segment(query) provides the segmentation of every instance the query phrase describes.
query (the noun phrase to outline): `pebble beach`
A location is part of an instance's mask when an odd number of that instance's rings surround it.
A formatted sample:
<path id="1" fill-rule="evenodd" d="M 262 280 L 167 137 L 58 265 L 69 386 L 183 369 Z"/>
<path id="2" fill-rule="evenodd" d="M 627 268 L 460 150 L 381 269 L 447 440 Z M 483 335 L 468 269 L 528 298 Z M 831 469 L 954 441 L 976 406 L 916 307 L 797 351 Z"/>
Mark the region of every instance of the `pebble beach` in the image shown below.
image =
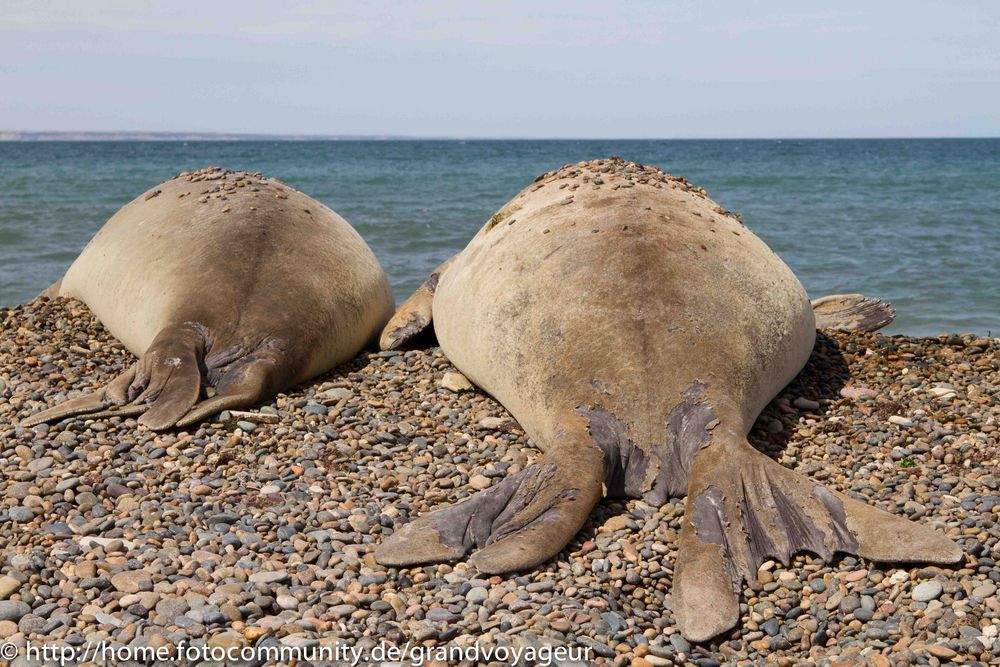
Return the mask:
<path id="1" fill-rule="evenodd" d="M 246 412 L 228 412 L 196 428 L 157 434 L 121 417 L 19 428 L 19 419 L 109 381 L 135 360 L 78 301 L 37 299 L 25 305 L 0 309 L 0 642 L 79 646 L 94 643 L 122 646 L 301 646 L 347 644 L 361 650 L 380 644 L 587 648 L 587 665 L 793 665 L 1000 664 L 1000 524 L 1000 339 L 967 334 L 927 338 L 839 333 L 821 334 L 806 370 L 765 409 L 750 436 L 755 446 L 790 468 L 889 511 L 938 528 L 962 545 L 967 557 L 955 567 L 887 567 L 850 556 L 827 563 L 803 553 L 787 565 L 768 561 L 743 594 L 739 627 L 705 644 L 691 645 L 678 634 L 672 612 L 671 581 L 684 500 L 653 508 L 640 500 L 605 499 L 582 531 L 558 557 L 535 570 L 505 577 L 480 575 L 462 563 L 400 569 L 378 566 L 372 552 L 381 539 L 412 518 L 467 497 L 530 464 L 539 454 L 511 416 L 457 372 L 437 347 L 361 355 L 352 362 Z"/>

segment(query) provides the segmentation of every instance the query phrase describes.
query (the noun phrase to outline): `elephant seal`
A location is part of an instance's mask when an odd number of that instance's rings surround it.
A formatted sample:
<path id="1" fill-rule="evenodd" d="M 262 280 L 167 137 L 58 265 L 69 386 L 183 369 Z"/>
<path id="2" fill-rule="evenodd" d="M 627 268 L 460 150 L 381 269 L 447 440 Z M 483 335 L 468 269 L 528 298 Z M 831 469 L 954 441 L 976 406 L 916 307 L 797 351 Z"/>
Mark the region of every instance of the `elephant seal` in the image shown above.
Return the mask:
<path id="1" fill-rule="evenodd" d="M 147 191 L 114 214 L 75 260 L 63 278 L 42 294 L 81 299 L 139 361 L 103 388 L 27 418 L 22 427 L 79 414 L 89 417 L 141 414 L 139 422 L 155 430 L 191 424 L 226 409 L 249 406 L 350 359 L 375 337 L 391 315 L 395 304 L 386 275 L 364 240 L 345 220 L 319 202 L 277 180 L 259 174 L 209 168 L 180 175 Z"/>
<path id="2" fill-rule="evenodd" d="M 459 254 L 443 266 L 401 307 L 382 333 L 382 347 L 395 348 L 431 322 L 444 353 L 470 380 L 499 400 L 544 453 L 536 463 L 462 502 L 428 514 L 398 529 L 377 548 L 376 560 L 391 567 L 454 560 L 473 552 L 469 564 L 484 573 L 503 573 L 532 567 L 554 556 L 573 538 L 603 494 L 640 498 L 653 505 L 688 495 L 674 578 L 674 612 L 684 637 L 702 642 L 734 626 L 739 620 L 738 594 L 768 557 L 786 562 L 797 551 L 808 550 L 826 559 L 841 551 L 880 561 L 956 562 L 963 552 L 941 533 L 823 488 L 756 451 L 745 438 L 761 410 L 804 366 L 814 345 L 816 314 L 792 270 L 738 220 L 685 180 L 617 158 L 580 163 L 541 176 L 496 213 Z M 852 328 L 893 319 L 891 309 L 879 300 L 843 294 L 816 304 L 824 323 Z"/>

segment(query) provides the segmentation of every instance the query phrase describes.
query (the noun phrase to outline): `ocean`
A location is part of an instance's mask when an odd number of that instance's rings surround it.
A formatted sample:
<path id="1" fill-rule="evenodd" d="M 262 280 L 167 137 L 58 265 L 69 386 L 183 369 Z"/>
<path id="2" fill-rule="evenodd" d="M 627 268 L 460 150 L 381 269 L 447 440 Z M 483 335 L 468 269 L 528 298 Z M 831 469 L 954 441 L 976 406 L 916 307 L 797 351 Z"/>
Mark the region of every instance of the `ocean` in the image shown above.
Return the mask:
<path id="1" fill-rule="evenodd" d="M 897 321 L 885 332 L 918 335 L 960 332 L 1000 335 L 1000 139 L 890 139 L 882 140 L 702 140 L 422 141 L 0 142 L 0 306 L 27 301 L 61 276 L 90 238 L 118 208 L 152 186 L 182 171 L 209 165 L 265 172 L 321 201 L 345 217 L 368 242 L 391 278 L 397 301 L 402 301 L 438 264 L 460 250 L 495 210 L 541 173 L 580 160 L 614 155 L 659 166 L 704 188 L 719 205 L 742 214 L 743 221 L 790 265 L 813 298 L 831 293 L 862 292 L 884 298 L 897 307 Z"/>

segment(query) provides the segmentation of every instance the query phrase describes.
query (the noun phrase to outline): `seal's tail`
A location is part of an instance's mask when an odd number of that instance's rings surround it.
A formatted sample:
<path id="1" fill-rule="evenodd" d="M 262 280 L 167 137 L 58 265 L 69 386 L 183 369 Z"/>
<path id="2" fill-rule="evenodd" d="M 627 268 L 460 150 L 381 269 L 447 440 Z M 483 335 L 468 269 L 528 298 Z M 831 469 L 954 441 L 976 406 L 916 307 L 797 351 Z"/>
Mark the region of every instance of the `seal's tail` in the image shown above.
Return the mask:
<path id="1" fill-rule="evenodd" d="M 91 393 L 78 397 L 22 420 L 19 426 L 26 427 L 78 415 L 91 419 L 116 416 L 123 417 L 140 415 L 138 422 L 155 431 L 192 423 L 227 408 L 251 404 L 259 400 L 267 381 L 267 369 L 274 365 L 257 358 L 243 359 L 221 377 L 218 395 L 200 403 L 206 337 L 198 328 L 188 325 L 164 328 L 138 362 L 107 385 Z"/>
<path id="2" fill-rule="evenodd" d="M 892 323 L 895 318 L 895 310 L 890 304 L 876 297 L 869 297 L 859 294 L 839 294 L 825 296 L 811 302 L 818 329 L 846 331 L 875 331 Z"/>
<path id="3" fill-rule="evenodd" d="M 962 549 L 944 535 L 930 528 L 880 510 L 823 487 L 765 457 L 744 441 L 733 447 L 715 446 L 703 449 L 694 459 L 674 578 L 674 609 L 682 634 L 691 641 L 704 641 L 736 625 L 739 619 L 739 595 L 744 581 L 755 579 L 759 566 L 769 557 L 786 564 L 797 551 L 811 551 L 828 562 L 836 551 L 858 555 L 875 561 L 953 563 L 962 558 Z"/>
<path id="4" fill-rule="evenodd" d="M 557 555 L 582 527 L 602 494 L 602 463 L 600 450 L 576 447 L 547 452 L 537 462 L 463 501 L 428 514 L 402 527 L 385 540 L 375 551 L 376 561 L 387 566 L 404 566 L 457 560 L 473 552 L 468 564 L 480 572 L 498 574 L 531 568 Z"/>

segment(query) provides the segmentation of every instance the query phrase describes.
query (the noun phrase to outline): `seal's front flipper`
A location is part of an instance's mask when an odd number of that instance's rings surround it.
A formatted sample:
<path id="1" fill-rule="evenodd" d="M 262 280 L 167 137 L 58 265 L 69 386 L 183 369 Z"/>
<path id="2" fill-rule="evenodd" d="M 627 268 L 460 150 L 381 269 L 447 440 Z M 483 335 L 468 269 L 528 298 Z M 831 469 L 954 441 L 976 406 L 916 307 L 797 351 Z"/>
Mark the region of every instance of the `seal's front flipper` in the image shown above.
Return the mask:
<path id="1" fill-rule="evenodd" d="M 432 512 L 404 526 L 384 541 L 375 552 L 376 561 L 387 566 L 404 566 L 457 560 L 474 551 L 469 563 L 481 572 L 493 574 L 517 571 L 533 567 L 555 556 L 579 531 L 600 498 L 603 469 L 599 450 L 595 448 L 576 455 L 563 451 L 557 456 L 546 454 L 537 462 L 488 489 L 452 506 Z"/>
<path id="2" fill-rule="evenodd" d="M 889 325 L 895 319 L 895 310 L 891 305 L 880 299 L 859 294 L 845 294 L 843 295 L 830 295 L 811 301 L 818 329 L 826 329 L 844 331 L 874 331 Z"/>
<path id="3" fill-rule="evenodd" d="M 828 562 L 837 551 L 885 562 L 955 563 L 962 558 L 961 548 L 939 532 L 833 492 L 780 465 L 744 444 L 729 447 L 717 445 L 702 450 L 694 459 L 673 584 L 674 609 L 681 632 L 690 641 L 704 641 L 735 626 L 739 619 L 738 595 L 744 582 L 754 579 L 762 562 L 772 558 L 786 564 L 795 552 L 810 551 Z"/>
<path id="4" fill-rule="evenodd" d="M 403 303 L 383 329 L 380 338 L 380 349 L 385 350 L 395 350 L 425 329 L 432 322 L 432 306 L 434 294 L 441 276 L 447 268 L 454 260 L 457 255 L 451 258 L 438 267 L 414 293 Z"/>

